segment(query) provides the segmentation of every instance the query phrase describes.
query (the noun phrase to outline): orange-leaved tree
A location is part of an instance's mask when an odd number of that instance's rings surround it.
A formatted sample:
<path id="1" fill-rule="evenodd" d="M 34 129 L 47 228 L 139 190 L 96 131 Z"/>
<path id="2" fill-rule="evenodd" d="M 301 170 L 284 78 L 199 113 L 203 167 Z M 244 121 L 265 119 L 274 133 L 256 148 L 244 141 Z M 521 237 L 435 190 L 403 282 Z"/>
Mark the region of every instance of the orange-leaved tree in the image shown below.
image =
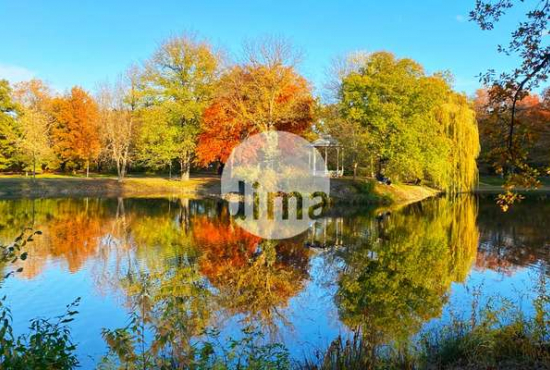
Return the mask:
<path id="1" fill-rule="evenodd" d="M 314 101 L 308 81 L 297 73 L 293 64 L 288 61 L 288 49 L 284 49 L 284 45 L 271 42 L 262 45 L 259 52 L 249 56 L 249 62 L 231 68 L 222 76 L 217 87 L 217 92 L 213 100 L 203 113 L 203 120 L 196 153 L 199 164 L 206 165 L 216 161 L 224 163 L 235 146 L 250 135 L 271 130 L 280 130 L 301 134 L 311 127 L 314 119 Z"/>
<path id="2" fill-rule="evenodd" d="M 550 128 L 548 124 L 550 117 L 550 111 L 547 106 L 547 97 L 543 94 L 542 101 L 539 96 L 528 91 L 524 91 L 520 99 L 516 101 L 514 120 L 515 124 L 512 148 L 516 156 L 524 166 L 520 169 L 521 175 L 511 167 L 514 163 L 508 160 L 509 148 L 501 144 L 507 140 L 509 133 L 510 107 L 513 103 L 513 99 L 496 98 L 492 96 L 511 94 L 497 85 L 489 89 L 481 89 L 477 91 L 474 103 L 479 127 L 482 150 L 481 160 L 501 175 L 508 174 L 508 180 L 513 180 L 513 185 L 527 187 L 540 185 L 537 178 L 548 164 L 548 148 L 550 144 Z"/>
<path id="3" fill-rule="evenodd" d="M 87 176 L 89 175 L 89 170 L 90 162 L 94 160 L 99 156 L 100 150 L 100 138 L 98 126 L 98 108 L 96 103 L 92 97 L 85 91 L 78 87 L 73 87 L 71 91 L 68 95 L 54 99 L 53 104 L 53 109 L 55 122 L 52 132 L 52 136 L 54 143 L 54 149 L 65 168 L 80 165 L 85 167 Z"/>

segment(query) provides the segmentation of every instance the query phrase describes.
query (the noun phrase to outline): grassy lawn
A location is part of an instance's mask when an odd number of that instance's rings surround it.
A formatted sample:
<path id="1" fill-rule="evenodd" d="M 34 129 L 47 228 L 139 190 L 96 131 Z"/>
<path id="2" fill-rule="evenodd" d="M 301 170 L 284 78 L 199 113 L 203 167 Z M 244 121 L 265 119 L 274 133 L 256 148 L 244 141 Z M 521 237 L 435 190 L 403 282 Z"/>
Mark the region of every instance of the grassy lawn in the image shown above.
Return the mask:
<path id="1" fill-rule="evenodd" d="M 502 191 L 502 185 L 504 184 L 504 180 L 499 176 L 481 176 L 479 181 L 479 185 L 476 191 L 485 192 L 498 192 Z M 541 187 L 537 189 L 529 190 L 530 191 L 546 192 L 550 192 L 550 177 L 542 177 L 541 180 Z M 517 189 L 521 191 L 525 189 Z"/>
<path id="2" fill-rule="evenodd" d="M 117 181 L 116 176 L 102 174 L 98 175 L 94 174 L 87 178 L 83 175 L 47 174 L 38 175 L 35 181 L 30 176 L 18 175 L 0 175 L 0 199 L 27 198 L 80 197 L 161 197 L 173 195 L 180 196 L 216 196 L 220 194 L 220 176 L 201 174 L 192 175 L 190 180 L 180 181 L 178 177 L 170 179 L 166 176 L 154 176 L 142 174 L 136 175 L 129 175 L 122 183 Z M 437 194 L 436 190 L 421 186 L 394 184 L 390 186 L 379 184 L 377 182 L 360 180 L 355 181 L 351 178 L 341 178 L 331 180 L 331 195 L 336 202 L 364 204 L 388 204 L 392 203 L 401 204 L 417 201 Z"/>
<path id="3" fill-rule="evenodd" d="M 76 197 L 99 196 L 146 196 L 189 195 L 207 195 L 217 190 L 218 177 L 203 175 L 193 176 L 189 181 L 181 181 L 176 177 L 171 180 L 166 177 L 141 175 L 137 176 L 128 176 L 123 182 L 119 182 L 115 176 L 109 175 L 94 175 L 87 178 L 83 175 L 42 174 L 37 176 L 36 181 L 29 176 L 15 175 L 0 175 L 0 198 L 16 198 L 23 197 L 30 198 L 53 197 Z"/>
<path id="4" fill-rule="evenodd" d="M 117 176 L 106 174 L 94 174 L 87 178 L 82 174 L 71 175 L 67 174 L 39 174 L 34 181 L 31 176 L 17 175 L 6 175 L 0 174 L 0 198 L 7 199 L 13 198 L 72 197 L 86 197 L 90 196 L 103 197 L 115 197 L 119 196 L 132 197 L 161 197 L 173 195 L 184 196 L 216 196 L 220 194 L 220 176 L 205 174 L 193 174 L 190 180 L 182 181 L 177 177 L 173 177 L 170 181 L 169 176 L 140 174 L 128 176 L 122 183 L 117 181 Z M 437 194 L 436 190 L 423 186 L 417 186 L 400 184 L 384 185 L 373 182 L 371 183 L 346 177 L 331 180 L 331 196 L 338 202 L 348 203 L 397 204 L 414 202 Z M 497 193 L 501 192 L 504 180 L 497 176 L 481 176 L 476 192 Z M 529 191 L 546 193 L 550 192 L 550 177 L 546 177 L 542 179 L 542 186 L 538 189 Z"/>
<path id="5" fill-rule="evenodd" d="M 424 186 L 409 185 L 403 184 L 393 184 L 390 186 L 378 183 L 377 181 L 360 179 L 354 180 L 350 176 L 331 180 L 331 195 L 337 202 L 350 203 L 393 204 L 397 204 L 401 205 L 419 201 L 438 194 L 437 190 Z"/>

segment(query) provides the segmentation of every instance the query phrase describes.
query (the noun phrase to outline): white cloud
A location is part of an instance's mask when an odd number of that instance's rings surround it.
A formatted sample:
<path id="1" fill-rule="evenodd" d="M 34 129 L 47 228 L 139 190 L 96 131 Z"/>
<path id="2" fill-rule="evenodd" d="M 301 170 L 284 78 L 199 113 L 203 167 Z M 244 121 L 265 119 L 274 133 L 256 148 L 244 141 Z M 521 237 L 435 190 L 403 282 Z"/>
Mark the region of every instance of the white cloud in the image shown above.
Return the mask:
<path id="1" fill-rule="evenodd" d="M 466 18 L 464 16 L 460 15 L 456 15 L 455 20 L 461 23 L 462 23 L 466 21 Z"/>
<path id="2" fill-rule="evenodd" d="M 0 79 L 6 79 L 12 83 L 18 82 L 31 79 L 35 76 L 35 73 L 23 67 L 12 65 L 0 64 Z"/>

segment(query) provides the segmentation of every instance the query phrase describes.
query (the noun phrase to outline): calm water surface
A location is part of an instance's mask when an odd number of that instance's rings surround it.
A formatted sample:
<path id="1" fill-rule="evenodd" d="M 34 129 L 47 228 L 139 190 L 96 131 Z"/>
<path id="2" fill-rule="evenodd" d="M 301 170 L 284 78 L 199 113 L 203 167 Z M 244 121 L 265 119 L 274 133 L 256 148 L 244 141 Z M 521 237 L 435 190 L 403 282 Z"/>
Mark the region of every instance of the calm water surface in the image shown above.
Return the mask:
<path id="1" fill-rule="evenodd" d="M 43 232 L 32 245 L 22 273 L 4 282 L 1 289 L 13 311 L 16 331 L 24 332 L 30 319 L 37 316 L 51 317 L 62 313 L 66 305 L 81 296 L 80 313 L 71 326 L 83 368 L 91 368 L 106 351 L 100 329 L 124 327 L 138 295 L 145 285 L 156 302 L 175 295 L 180 298 L 179 315 L 185 318 L 185 335 L 193 339 L 206 328 L 218 328 L 222 338 L 239 335 L 241 328 L 251 324 L 258 325 L 270 340 L 284 342 L 297 359 L 326 347 L 336 336 L 368 322 L 368 329 L 384 340 L 408 337 L 448 321 L 451 315 L 469 315 L 474 291 L 479 291 L 481 303 L 497 295 L 519 302 L 527 315 L 533 311 L 529 303 L 541 274 L 548 275 L 550 256 L 550 199 L 527 200 L 503 214 L 490 198 L 463 197 L 455 200 L 434 199 L 389 212 L 363 208 L 333 209 L 302 235 L 282 242 L 265 241 L 248 234 L 232 223 L 224 203 L 211 200 L 154 199 L 60 199 L 0 201 L 0 241 L 9 242 L 26 226 Z"/>

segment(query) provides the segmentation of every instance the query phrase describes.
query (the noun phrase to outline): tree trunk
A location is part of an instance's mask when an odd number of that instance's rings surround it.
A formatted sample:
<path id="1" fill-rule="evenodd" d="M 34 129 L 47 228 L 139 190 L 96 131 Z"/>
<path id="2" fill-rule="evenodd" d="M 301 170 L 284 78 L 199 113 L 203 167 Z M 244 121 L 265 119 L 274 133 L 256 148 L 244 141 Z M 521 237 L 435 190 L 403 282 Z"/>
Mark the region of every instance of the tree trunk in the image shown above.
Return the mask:
<path id="1" fill-rule="evenodd" d="M 172 161 L 170 161 L 169 166 L 169 180 L 173 179 L 172 178 Z"/>
<path id="2" fill-rule="evenodd" d="M 181 160 L 180 159 L 181 173 L 181 181 L 184 181 L 189 180 L 190 176 L 190 162 L 188 158 L 185 159 Z"/>
<path id="3" fill-rule="evenodd" d="M 33 157 L 33 178 L 35 181 L 36 177 L 36 159 L 34 155 Z"/>
<path id="4" fill-rule="evenodd" d="M 121 169 L 121 181 L 123 181 L 127 173 L 127 161 L 125 158 L 122 160 Z"/>
<path id="5" fill-rule="evenodd" d="M 87 160 L 86 163 L 86 176 L 88 179 L 89 175 L 89 160 Z"/>
<path id="6" fill-rule="evenodd" d="M 221 176 L 223 174 L 223 170 L 225 165 L 223 162 L 219 161 L 217 165 L 217 174 Z"/>
<path id="7" fill-rule="evenodd" d="M 354 161 L 353 164 L 353 180 L 356 180 L 357 174 L 358 163 Z"/>
<path id="8" fill-rule="evenodd" d="M 120 160 L 116 160 L 117 176 L 117 178 L 118 182 L 122 182 L 122 180 L 121 165 Z"/>

